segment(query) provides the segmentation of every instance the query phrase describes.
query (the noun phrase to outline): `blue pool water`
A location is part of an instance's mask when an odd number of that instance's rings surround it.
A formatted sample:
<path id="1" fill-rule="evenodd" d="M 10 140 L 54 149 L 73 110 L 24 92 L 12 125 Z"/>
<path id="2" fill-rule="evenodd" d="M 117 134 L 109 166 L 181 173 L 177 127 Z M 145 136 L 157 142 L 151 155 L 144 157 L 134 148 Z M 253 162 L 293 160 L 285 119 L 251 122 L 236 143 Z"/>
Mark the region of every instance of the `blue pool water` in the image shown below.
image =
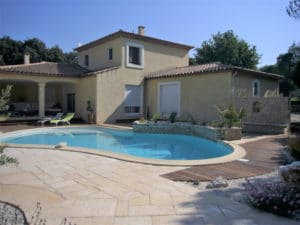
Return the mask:
<path id="1" fill-rule="evenodd" d="M 9 135 L 5 137 L 0 138 L 0 142 L 22 144 L 32 144 L 55 145 L 59 144 L 61 142 L 66 142 L 68 146 L 82 147 L 96 150 L 104 150 L 116 153 L 131 155 L 138 157 L 169 160 L 194 160 L 214 158 L 229 154 L 233 151 L 231 147 L 221 142 L 216 142 L 197 137 L 183 135 L 165 134 L 149 134 L 135 133 L 131 131 L 117 130 L 95 127 L 93 128 L 52 128 L 42 129 L 38 131 L 34 131 L 22 132 L 18 134 Z"/>

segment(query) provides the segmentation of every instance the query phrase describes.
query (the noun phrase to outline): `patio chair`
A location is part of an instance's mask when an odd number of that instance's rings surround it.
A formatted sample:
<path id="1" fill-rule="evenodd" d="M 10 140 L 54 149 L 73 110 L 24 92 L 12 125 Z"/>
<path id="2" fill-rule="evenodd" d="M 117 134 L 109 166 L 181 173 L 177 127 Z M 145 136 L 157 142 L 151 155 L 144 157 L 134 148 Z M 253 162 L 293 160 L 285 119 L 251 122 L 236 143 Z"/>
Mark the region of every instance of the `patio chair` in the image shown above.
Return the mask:
<path id="1" fill-rule="evenodd" d="M 44 126 L 44 125 L 46 122 L 50 122 L 52 120 L 57 120 L 62 119 L 63 115 L 63 113 L 58 113 L 53 117 L 46 117 L 36 122 L 39 123 Z"/>
<path id="2" fill-rule="evenodd" d="M 70 125 L 70 120 L 74 117 L 75 113 L 66 113 L 68 114 L 61 119 L 54 119 L 50 121 L 50 124 L 55 124 L 57 127 L 58 123 L 66 123 L 69 125 Z"/>

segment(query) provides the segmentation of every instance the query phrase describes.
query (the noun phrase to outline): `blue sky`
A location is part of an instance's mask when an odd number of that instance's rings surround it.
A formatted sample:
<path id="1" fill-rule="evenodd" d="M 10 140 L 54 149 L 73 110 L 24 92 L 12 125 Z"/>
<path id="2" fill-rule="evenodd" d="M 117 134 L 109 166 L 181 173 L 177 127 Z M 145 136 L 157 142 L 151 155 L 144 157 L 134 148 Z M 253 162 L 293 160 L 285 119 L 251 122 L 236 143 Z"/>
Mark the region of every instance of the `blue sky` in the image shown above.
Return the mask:
<path id="1" fill-rule="evenodd" d="M 235 34 L 257 48 L 258 53 L 262 56 L 259 66 L 275 63 L 278 54 L 286 52 L 289 46 L 294 42 L 300 42 L 300 21 L 289 17 L 286 13 L 287 0 L 168 0 L 50 0 L 0 0 L 0 36 L 8 35 L 17 40 L 24 40 L 28 38 L 36 37 L 45 42 L 48 47 L 58 44 L 65 51 L 70 51 L 80 43 L 86 43 L 121 29 L 128 31 L 137 31 L 137 26 L 142 25 L 146 26 L 145 35 L 200 47 L 203 41 L 208 40 L 214 34 L 232 29 Z"/>

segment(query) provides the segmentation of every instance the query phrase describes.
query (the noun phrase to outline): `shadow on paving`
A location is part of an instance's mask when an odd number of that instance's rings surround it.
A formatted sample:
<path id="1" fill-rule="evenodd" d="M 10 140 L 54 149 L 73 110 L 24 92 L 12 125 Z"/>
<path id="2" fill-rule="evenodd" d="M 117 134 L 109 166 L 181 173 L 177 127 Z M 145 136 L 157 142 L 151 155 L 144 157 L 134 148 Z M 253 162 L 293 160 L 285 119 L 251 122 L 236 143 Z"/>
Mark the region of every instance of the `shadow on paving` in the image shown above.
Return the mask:
<path id="1" fill-rule="evenodd" d="M 246 191 L 244 185 L 239 187 L 235 187 L 223 189 L 217 189 L 200 192 L 191 200 L 182 203 L 175 207 L 176 211 L 184 211 L 189 214 L 177 219 L 174 223 L 184 225 L 200 225 L 204 224 L 227 225 L 281 225 L 285 224 L 294 225 L 299 224 L 299 221 L 259 210 L 253 207 L 247 202 Z M 264 182 L 273 181 L 280 178 L 272 177 L 265 178 L 253 178 L 249 180 L 252 182 Z"/>

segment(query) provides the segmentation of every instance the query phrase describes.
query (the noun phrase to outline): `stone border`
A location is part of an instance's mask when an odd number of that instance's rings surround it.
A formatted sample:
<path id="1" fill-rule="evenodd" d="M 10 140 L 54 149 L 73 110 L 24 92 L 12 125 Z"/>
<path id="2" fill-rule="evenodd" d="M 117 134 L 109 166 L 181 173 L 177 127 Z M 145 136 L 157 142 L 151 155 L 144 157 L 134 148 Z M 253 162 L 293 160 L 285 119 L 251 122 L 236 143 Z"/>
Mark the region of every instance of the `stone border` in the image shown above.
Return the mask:
<path id="1" fill-rule="evenodd" d="M 134 132 L 139 133 L 149 133 L 172 134 L 177 134 L 190 135 L 194 136 L 208 139 L 213 140 L 229 140 L 227 141 L 236 140 L 240 140 L 242 135 L 242 128 L 237 127 L 229 128 L 217 128 L 213 127 L 187 123 L 185 122 L 177 122 L 171 123 L 166 121 L 154 123 L 155 122 L 139 123 L 139 121 L 134 121 L 133 128 Z"/>
<path id="2" fill-rule="evenodd" d="M 20 148 L 42 149 L 49 150 L 69 151 L 71 152 L 84 153 L 94 155 L 102 156 L 110 158 L 113 158 L 129 162 L 139 163 L 144 164 L 164 166 L 189 166 L 204 165 L 215 164 L 233 161 L 241 158 L 245 156 L 246 152 L 241 146 L 228 142 L 224 141 L 224 143 L 232 147 L 233 151 L 232 153 L 224 156 L 209 159 L 195 160 L 164 160 L 144 158 L 127 155 L 123 154 L 119 154 L 103 150 L 96 149 L 94 150 L 86 148 L 78 147 L 61 146 L 60 148 L 55 148 L 55 146 L 47 145 L 20 144 L 6 144 L 7 147 Z M 25 131 L 47 130 L 49 128 L 37 128 L 33 129 L 25 130 L 20 131 L 10 132 L 0 135 L 0 137 L 13 135 L 14 134 L 22 133 Z M 62 126 L 60 127 L 52 127 L 55 129 L 65 128 L 70 126 Z M 100 127 L 96 125 L 88 125 L 85 127 Z M 83 126 L 72 126 L 72 128 L 78 128 Z"/>

